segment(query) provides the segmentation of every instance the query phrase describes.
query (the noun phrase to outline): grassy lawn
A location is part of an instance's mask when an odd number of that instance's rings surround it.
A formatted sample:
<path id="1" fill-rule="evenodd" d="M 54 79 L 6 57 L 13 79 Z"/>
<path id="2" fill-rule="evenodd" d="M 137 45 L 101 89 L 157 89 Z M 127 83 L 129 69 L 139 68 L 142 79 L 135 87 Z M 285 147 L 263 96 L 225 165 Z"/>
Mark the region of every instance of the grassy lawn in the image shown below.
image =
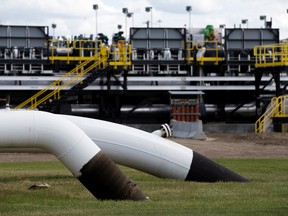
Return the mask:
<path id="1" fill-rule="evenodd" d="M 146 195 L 150 197 L 151 201 L 142 202 L 128 201 L 99 201 L 92 196 L 88 190 L 59 162 L 24 162 L 0 163 L 0 215 L 83 215 L 200 215 L 278 215 L 288 215 L 288 159 L 216 159 L 217 162 L 235 171 L 251 180 L 251 183 L 207 183 L 187 182 L 176 180 L 161 179 L 126 167 L 120 167 L 127 175 L 137 183 Z M 32 184 L 45 182 L 52 186 L 51 188 L 38 190 L 27 190 Z"/>

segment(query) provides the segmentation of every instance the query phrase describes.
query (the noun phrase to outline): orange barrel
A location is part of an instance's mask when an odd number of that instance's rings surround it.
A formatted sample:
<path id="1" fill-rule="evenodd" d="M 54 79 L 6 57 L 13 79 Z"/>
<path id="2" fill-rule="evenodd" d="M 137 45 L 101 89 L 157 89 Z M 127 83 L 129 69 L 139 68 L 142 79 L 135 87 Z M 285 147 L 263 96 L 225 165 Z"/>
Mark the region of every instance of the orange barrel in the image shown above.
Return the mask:
<path id="1" fill-rule="evenodd" d="M 191 117 L 191 122 L 194 122 L 195 120 L 194 106 L 192 105 L 190 105 L 190 111 L 191 115 L 190 113 Z"/>
<path id="2" fill-rule="evenodd" d="M 185 110 L 185 116 L 186 116 L 185 120 L 186 122 L 190 122 L 191 116 L 190 110 L 190 106 L 189 103 L 186 103 L 185 108 L 186 112 Z"/>
<path id="3" fill-rule="evenodd" d="M 180 121 L 180 117 L 179 112 L 180 114 L 180 108 L 179 104 L 177 104 L 175 105 L 176 109 L 175 120 L 178 121 Z"/>
<path id="4" fill-rule="evenodd" d="M 181 104 L 178 104 L 177 108 L 178 116 L 177 120 L 180 121 L 182 120 L 182 114 L 181 116 L 182 111 L 182 107 Z"/>
<path id="5" fill-rule="evenodd" d="M 185 107 L 185 103 L 182 103 L 181 106 L 181 121 L 185 121 L 185 110 L 186 112 Z"/>
<path id="6" fill-rule="evenodd" d="M 176 118 L 177 108 L 175 104 L 174 103 L 172 106 L 172 119 L 174 120 L 178 119 Z"/>
<path id="7" fill-rule="evenodd" d="M 199 104 L 196 104 L 194 107 L 195 117 L 195 121 L 199 120 L 200 116 Z"/>

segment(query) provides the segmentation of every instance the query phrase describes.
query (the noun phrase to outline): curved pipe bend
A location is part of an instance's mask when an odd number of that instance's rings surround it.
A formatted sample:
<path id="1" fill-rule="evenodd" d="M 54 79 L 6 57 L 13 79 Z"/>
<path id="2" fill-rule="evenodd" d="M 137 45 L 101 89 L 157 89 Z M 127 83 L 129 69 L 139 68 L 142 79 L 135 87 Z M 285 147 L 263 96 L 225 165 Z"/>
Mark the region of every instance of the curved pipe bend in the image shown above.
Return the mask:
<path id="1" fill-rule="evenodd" d="M 206 182 L 225 181 L 247 182 L 247 179 L 224 167 L 212 161 L 191 149 L 169 140 L 163 138 L 158 135 L 150 133 L 137 129 L 110 122 L 87 118 L 65 115 L 60 115 L 71 121 L 81 128 L 114 162 L 133 168 L 137 169 L 161 178 L 167 178 L 180 179 L 190 181 L 202 181 Z"/>
<path id="2" fill-rule="evenodd" d="M 39 148 L 44 149 L 56 156 L 79 180 L 96 198 L 103 199 L 121 199 L 144 200 L 147 198 L 117 167 L 85 133 L 78 127 L 70 121 L 58 115 L 37 111 L 0 111 L 0 148 Z"/>

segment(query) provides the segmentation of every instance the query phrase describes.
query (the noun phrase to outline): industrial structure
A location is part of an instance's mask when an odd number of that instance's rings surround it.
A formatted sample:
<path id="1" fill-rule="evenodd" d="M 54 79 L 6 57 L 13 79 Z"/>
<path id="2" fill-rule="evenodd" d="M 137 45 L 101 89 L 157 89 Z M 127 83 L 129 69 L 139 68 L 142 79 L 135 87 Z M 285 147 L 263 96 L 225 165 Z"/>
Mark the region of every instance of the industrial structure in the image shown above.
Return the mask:
<path id="1" fill-rule="evenodd" d="M 129 40 L 125 40 L 120 32 L 114 35 L 112 43 L 110 45 L 103 34 L 99 34 L 96 40 L 81 35 L 70 39 L 64 37 L 55 39 L 49 35 L 49 26 L 16 26 L 0 25 L 0 98 L 10 104 L 12 108 L 18 109 L 22 108 L 35 109 L 57 113 L 76 115 L 101 119 L 121 123 L 135 123 L 160 124 L 171 121 L 194 122 L 200 119 L 205 122 L 216 121 L 224 122 L 253 123 L 263 114 L 271 100 L 275 96 L 281 96 L 287 92 L 288 80 L 287 72 L 288 58 L 288 43 L 281 44 L 279 40 L 279 29 L 269 27 L 263 28 L 235 28 L 215 29 L 211 24 L 202 29 L 170 28 L 151 27 L 143 28 L 131 27 Z"/>

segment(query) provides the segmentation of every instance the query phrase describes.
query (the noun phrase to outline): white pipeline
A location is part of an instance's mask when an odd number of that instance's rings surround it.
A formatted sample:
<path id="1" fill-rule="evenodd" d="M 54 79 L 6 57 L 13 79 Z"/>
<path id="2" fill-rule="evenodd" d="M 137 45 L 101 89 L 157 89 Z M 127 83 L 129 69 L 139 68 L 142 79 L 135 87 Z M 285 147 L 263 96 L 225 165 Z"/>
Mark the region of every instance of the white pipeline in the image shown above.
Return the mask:
<path id="1" fill-rule="evenodd" d="M 62 115 L 65 118 L 70 120 L 78 126 L 116 163 L 131 167 L 162 178 L 167 178 L 180 179 L 190 181 L 203 181 L 207 182 L 224 181 L 233 181 L 246 182 L 248 180 L 228 169 L 212 161 L 191 149 L 159 136 L 159 134 L 153 134 L 137 129 L 105 121 L 74 116 Z"/>
<path id="2" fill-rule="evenodd" d="M 235 181 L 246 182 L 248 180 L 228 169 L 216 163 L 184 146 L 163 138 L 156 134 L 148 133 L 141 130 L 109 122 L 88 118 L 64 115 L 57 115 L 34 111 L 10 111 L 4 112 L 0 112 L 0 148 L 7 149 L 16 148 L 20 149 L 27 148 L 42 148 L 52 153 L 61 160 L 78 178 L 85 185 L 91 185 L 89 182 L 92 174 L 92 181 L 97 181 L 99 175 L 102 176 L 101 171 L 106 172 L 107 176 L 102 180 L 105 181 L 109 178 L 109 173 L 118 172 L 112 164 L 107 172 L 105 167 L 99 166 L 110 159 L 117 163 L 163 178 L 167 178 L 180 179 L 190 181 L 204 181 L 208 182 L 221 181 Z M 103 169 L 97 174 L 86 164 L 91 162 L 96 169 Z M 114 195 L 106 197 L 105 191 L 98 195 L 92 192 L 97 197 L 108 198 Z M 146 199 L 145 194 L 141 194 L 134 199 Z M 100 156 L 100 148 L 109 158 Z M 123 178 L 122 182 L 124 185 L 131 180 Z M 100 189 L 98 188 L 88 189 L 95 192 Z M 100 160 L 105 162 L 96 162 Z M 81 166 L 85 165 L 85 169 Z M 78 177 L 81 173 L 81 178 Z"/>
<path id="3" fill-rule="evenodd" d="M 0 148 L 39 148 L 44 149 L 54 155 L 77 177 L 80 175 L 80 169 L 96 154 L 100 151 L 100 148 L 80 129 L 74 124 L 62 117 L 44 112 L 30 111 L 0 111 Z"/>
<path id="4" fill-rule="evenodd" d="M 114 162 L 160 177 L 164 178 L 185 179 L 190 169 L 193 157 L 193 151 L 186 147 L 154 134 L 130 127 L 101 120 L 65 115 L 60 115 L 63 117 L 70 120 L 83 130 Z"/>
<path id="5" fill-rule="evenodd" d="M 51 114 L 46 112 L 34 111 L 0 111 L 0 148 L 39 148 L 44 149 L 56 156 L 79 180 L 94 196 L 100 199 L 121 199 L 146 200 L 146 196 L 132 183 L 130 179 L 123 174 L 118 168 L 83 131 L 70 121 L 58 115 Z"/>

